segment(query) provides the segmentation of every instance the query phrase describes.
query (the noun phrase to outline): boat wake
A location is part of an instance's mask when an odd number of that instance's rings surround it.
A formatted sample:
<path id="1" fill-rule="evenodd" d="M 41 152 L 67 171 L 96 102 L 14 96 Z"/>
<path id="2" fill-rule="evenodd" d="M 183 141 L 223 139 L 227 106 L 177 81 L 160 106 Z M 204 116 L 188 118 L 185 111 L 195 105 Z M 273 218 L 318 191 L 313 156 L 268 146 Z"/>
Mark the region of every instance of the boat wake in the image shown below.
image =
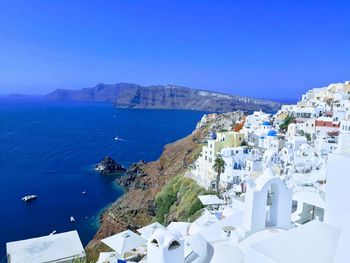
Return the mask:
<path id="1" fill-rule="evenodd" d="M 114 138 L 114 140 L 119 141 L 128 141 L 126 140 L 121 138 L 117 136 L 117 137 Z"/>

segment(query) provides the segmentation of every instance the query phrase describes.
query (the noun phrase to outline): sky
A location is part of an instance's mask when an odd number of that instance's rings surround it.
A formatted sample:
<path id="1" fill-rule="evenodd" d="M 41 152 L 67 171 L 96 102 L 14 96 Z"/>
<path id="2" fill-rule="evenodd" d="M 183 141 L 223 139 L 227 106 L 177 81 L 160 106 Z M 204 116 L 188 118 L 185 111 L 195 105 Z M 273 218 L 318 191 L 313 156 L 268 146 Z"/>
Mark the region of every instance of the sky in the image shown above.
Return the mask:
<path id="1" fill-rule="evenodd" d="M 350 19 L 349 15 L 350 1 L 300 0 L 251 1 L 245 0 L 192 0 L 182 1 L 126 0 L 122 1 L 64 0 L 0 0 L 0 94 L 16 93 L 33 94 L 44 94 L 58 88 L 75 89 L 94 86 L 99 83 L 110 83 L 129 82 L 143 85 L 162 84 L 171 84 L 241 95 L 278 99 L 297 99 L 308 89 L 325 86 L 333 82 L 343 82 L 350 79 Z"/>

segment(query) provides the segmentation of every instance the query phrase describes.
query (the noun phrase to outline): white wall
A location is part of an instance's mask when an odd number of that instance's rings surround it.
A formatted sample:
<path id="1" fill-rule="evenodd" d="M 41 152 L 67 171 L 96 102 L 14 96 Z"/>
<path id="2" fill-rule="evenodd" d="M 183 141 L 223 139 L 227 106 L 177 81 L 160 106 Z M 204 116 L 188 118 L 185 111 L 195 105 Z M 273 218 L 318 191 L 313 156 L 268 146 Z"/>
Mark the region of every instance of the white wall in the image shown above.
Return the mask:
<path id="1" fill-rule="evenodd" d="M 330 132 L 334 132 L 339 131 L 339 128 L 337 127 L 318 126 L 316 126 L 315 133 L 317 137 L 329 137 L 328 133 Z"/>
<path id="2" fill-rule="evenodd" d="M 157 246 L 149 241 L 147 244 L 147 262 L 150 263 L 183 263 L 184 261 L 184 244 L 183 240 L 175 240 L 180 243 L 180 247 L 176 248 L 177 249 L 169 250 L 168 248 L 168 244 L 159 244 L 159 246 Z M 153 238 L 152 236 L 151 241 Z"/>
<path id="3" fill-rule="evenodd" d="M 348 263 L 349 261 L 350 228 L 349 224 L 350 220 L 350 190 L 349 192 L 350 178 L 349 174 L 350 166 L 350 154 L 346 153 L 333 153 L 329 155 L 327 171 L 326 198 L 325 218 L 324 222 L 341 229 L 341 234 L 339 240 L 335 257 L 334 263 Z"/>
<path id="4" fill-rule="evenodd" d="M 348 224 L 347 223 L 343 229 L 342 229 L 339 240 L 334 261 L 334 263 L 348 263 L 349 261 L 349 254 L 350 234 L 350 225 Z M 350 222 L 350 213 L 349 211 L 345 221 Z"/>
<path id="5" fill-rule="evenodd" d="M 347 219 L 348 211 L 350 211 L 350 193 L 349 189 L 350 185 L 350 177 L 349 173 L 350 169 L 350 154 L 342 153 L 333 153 L 328 156 L 327 174 L 326 197 L 325 222 L 333 226 L 341 228 L 345 225 L 350 223 L 345 219 Z"/>
<path id="6" fill-rule="evenodd" d="M 277 262 L 269 258 L 268 258 L 260 253 L 256 250 L 249 247 L 247 247 L 246 250 L 245 259 L 244 263 L 277 263 Z"/>

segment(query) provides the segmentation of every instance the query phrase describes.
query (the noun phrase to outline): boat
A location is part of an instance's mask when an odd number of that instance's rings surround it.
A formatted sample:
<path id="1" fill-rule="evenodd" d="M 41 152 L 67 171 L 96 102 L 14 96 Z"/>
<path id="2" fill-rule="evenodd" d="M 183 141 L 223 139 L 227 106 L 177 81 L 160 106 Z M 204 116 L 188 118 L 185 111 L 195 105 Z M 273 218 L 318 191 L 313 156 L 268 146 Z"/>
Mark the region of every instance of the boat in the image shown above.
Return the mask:
<path id="1" fill-rule="evenodd" d="M 87 193 L 87 191 L 83 191 L 82 193 L 83 195 Z"/>
<path id="2" fill-rule="evenodd" d="M 71 216 L 70 219 L 71 222 L 75 222 L 75 220 L 73 216 Z"/>
<path id="3" fill-rule="evenodd" d="M 26 195 L 28 196 L 24 196 L 22 199 L 22 201 L 26 202 L 31 201 L 37 198 L 37 195 Z"/>
<path id="4" fill-rule="evenodd" d="M 117 136 L 118 137 L 113 138 L 117 141 L 126 141 L 126 140 L 121 138 Z"/>
<path id="5" fill-rule="evenodd" d="M 56 230 L 55 230 L 51 232 L 50 235 L 54 235 L 56 232 Z"/>

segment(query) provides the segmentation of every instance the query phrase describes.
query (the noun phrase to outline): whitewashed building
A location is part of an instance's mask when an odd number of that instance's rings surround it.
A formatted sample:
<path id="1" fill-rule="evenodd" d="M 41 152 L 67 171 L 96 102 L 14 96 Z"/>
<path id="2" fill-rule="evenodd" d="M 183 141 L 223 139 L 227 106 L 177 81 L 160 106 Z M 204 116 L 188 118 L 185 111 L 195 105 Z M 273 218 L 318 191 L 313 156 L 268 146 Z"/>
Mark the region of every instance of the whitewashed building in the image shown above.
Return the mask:
<path id="1" fill-rule="evenodd" d="M 77 230 L 68 232 L 45 236 L 25 240 L 10 242 L 6 244 L 8 263 L 46 263 L 50 262 L 65 263 L 71 263 L 75 260 L 80 260 L 80 262 L 85 262 L 85 252 L 79 237 Z"/>

